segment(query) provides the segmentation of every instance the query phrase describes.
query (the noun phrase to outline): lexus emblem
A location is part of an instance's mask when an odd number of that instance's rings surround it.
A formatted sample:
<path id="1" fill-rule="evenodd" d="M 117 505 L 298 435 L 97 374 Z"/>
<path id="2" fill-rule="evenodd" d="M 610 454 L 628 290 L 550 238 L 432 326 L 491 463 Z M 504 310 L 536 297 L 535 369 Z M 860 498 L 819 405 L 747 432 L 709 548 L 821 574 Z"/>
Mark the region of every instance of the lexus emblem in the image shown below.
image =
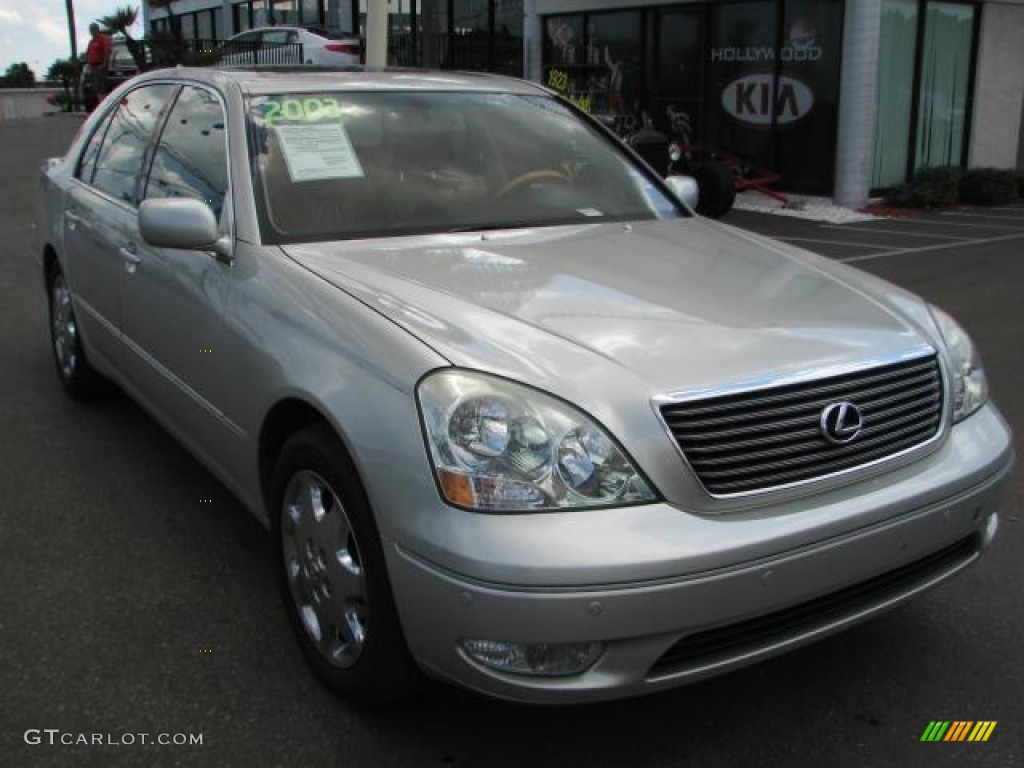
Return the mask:
<path id="1" fill-rule="evenodd" d="M 846 401 L 829 404 L 822 412 L 820 419 L 820 428 L 823 435 L 828 441 L 836 445 L 848 444 L 857 437 L 863 426 L 863 418 L 859 409 L 853 403 Z"/>

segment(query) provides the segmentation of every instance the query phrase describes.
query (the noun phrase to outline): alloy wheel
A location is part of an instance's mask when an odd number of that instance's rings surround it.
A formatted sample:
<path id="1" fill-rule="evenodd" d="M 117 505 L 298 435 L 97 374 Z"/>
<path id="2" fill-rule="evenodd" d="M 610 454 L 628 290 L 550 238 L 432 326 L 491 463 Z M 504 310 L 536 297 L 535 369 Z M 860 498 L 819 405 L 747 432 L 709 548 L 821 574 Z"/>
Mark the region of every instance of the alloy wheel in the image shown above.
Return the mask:
<path id="1" fill-rule="evenodd" d="M 306 633 L 323 658 L 335 667 L 350 668 L 357 663 L 366 646 L 368 595 L 363 563 L 354 529 L 336 493 L 322 477 L 309 470 L 295 472 L 286 488 L 281 511 L 281 536 L 285 573 L 292 599 Z"/>

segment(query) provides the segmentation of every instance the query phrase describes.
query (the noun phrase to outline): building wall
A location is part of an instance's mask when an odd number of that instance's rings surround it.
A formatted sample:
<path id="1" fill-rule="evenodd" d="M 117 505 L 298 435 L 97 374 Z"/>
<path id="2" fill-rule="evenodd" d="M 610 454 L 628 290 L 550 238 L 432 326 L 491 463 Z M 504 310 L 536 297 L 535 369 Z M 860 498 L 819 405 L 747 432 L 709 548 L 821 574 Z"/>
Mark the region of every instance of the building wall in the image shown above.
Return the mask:
<path id="1" fill-rule="evenodd" d="M 61 93 L 61 89 L 55 88 L 32 88 L 30 89 L 0 89 L 0 121 L 28 118 L 36 118 L 58 111 L 60 107 L 55 107 L 47 101 L 47 97 Z"/>
<path id="2" fill-rule="evenodd" d="M 973 167 L 993 166 L 1003 168 L 1020 167 L 1024 129 L 1021 122 L 1024 117 L 1024 0 L 1010 1 L 986 3 L 983 10 L 976 84 L 976 92 L 969 158 L 969 165 Z"/>
<path id="3" fill-rule="evenodd" d="M 193 12 L 199 10 L 206 10 L 214 8 L 221 8 L 225 3 L 221 0 L 178 0 L 173 5 L 173 11 L 175 15 L 180 15 Z M 149 12 L 152 17 L 159 17 L 163 15 L 162 9 Z"/>
<path id="4" fill-rule="evenodd" d="M 237 0 L 177 0 L 172 9 L 175 16 L 183 16 L 199 11 L 217 10 L 220 15 L 217 24 L 218 38 L 225 39 L 242 30 L 233 28 L 233 8 Z M 326 0 L 327 27 L 350 31 L 352 27 L 352 3 L 359 0 Z M 142 6 L 144 27 L 148 30 L 152 20 L 167 17 L 166 10 L 149 8 L 149 3 L 143 0 Z M 267 23 L 267 3 L 263 0 L 252 0 L 255 25 L 261 26 Z M 277 7 L 278 23 L 294 23 L 294 19 L 288 19 L 285 3 L 280 3 Z"/>

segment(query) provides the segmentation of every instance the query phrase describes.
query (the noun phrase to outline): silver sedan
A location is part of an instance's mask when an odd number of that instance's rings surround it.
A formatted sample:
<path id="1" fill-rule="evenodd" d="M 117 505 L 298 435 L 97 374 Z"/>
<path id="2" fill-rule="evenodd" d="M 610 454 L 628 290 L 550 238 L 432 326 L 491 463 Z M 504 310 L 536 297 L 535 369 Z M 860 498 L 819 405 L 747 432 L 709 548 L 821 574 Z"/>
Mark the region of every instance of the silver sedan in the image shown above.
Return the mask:
<path id="1" fill-rule="evenodd" d="M 692 182 L 658 178 L 602 127 L 538 85 L 501 78 L 447 73 L 289 73 L 176 69 L 144 75 L 123 86 L 86 122 L 65 156 L 51 160 L 41 172 L 36 251 L 48 299 L 58 380 L 72 397 L 90 397 L 114 384 L 139 402 L 231 489 L 273 532 L 286 613 L 312 669 L 337 692 L 356 701 L 385 702 L 410 693 L 422 672 L 489 695 L 526 702 L 578 702 L 635 695 L 676 686 L 774 655 L 866 619 L 956 574 L 976 560 L 995 534 L 1013 460 L 1009 430 L 988 397 L 985 375 L 970 339 L 950 316 L 906 292 L 835 262 L 692 215 Z"/>

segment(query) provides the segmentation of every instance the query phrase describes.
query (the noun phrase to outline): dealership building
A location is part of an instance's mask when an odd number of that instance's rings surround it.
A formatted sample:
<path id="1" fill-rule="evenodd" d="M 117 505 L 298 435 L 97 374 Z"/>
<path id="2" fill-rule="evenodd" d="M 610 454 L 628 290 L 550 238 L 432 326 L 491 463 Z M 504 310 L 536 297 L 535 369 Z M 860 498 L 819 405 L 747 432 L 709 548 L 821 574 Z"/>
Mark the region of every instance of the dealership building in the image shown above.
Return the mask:
<path id="1" fill-rule="evenodd" d="M 482 69 L 523 76 L 569 91 L 578 103 L 603 112 L 626 131 L 646 123 L 695 144 L 735 153 L 751 164 L 779 172 L 784 190 L 835 197 L 840 203 L 857 205 L 872 193 L 906 180 L 921 168 L 941 166 L 1024 168 L 1024 0 L 961 2 L 922 0 L 755 0 L 657 3 L 650 0 L 389 0 L 389 61 L 400 64 Z M 363 31 L 367 0 L 180 0 L 172 5 L 185 37 L 216 40 L 267 23 L 318 25 L 334 31 Z M 166 25 L 166 11 L 143 6 L 148 30 Z"/>

